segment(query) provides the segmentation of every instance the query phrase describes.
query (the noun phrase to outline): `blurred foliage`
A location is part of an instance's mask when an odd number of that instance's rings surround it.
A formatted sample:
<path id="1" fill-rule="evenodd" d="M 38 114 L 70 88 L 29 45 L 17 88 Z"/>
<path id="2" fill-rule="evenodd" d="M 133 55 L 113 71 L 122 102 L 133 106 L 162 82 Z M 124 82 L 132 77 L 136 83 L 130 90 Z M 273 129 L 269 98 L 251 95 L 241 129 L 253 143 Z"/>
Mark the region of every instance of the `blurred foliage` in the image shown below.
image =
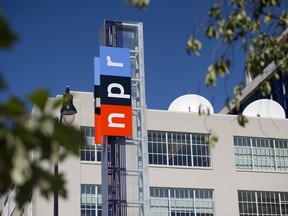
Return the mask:
<path id="1" fill-rule="evenodd" d="M 0 48 L 7 48 L 11 47 L 13 43 L 17 40 L 17 36 L 16 34 L 12 32 L 4 16 L 0 10 Z"/>
<path id="2" fill-rule="evenodd" d="M 189 55 L 192 52 L 190 51 L 194 52 L 195 55 L 198 56 L 200 55 L 199 51 L 200 51 L 202 47 L 202 43 L 194 37 L 191 35 L 188 40 L 186 46 L 186 50 Z"/>
<path id="3" fill-rule="evenodd" d="M 288 44 L 287 33 L 283 40 L 280 39 L 282 33 L 287 29 L 288 21 L 287 0 L 219 0 L 212 6 L 208 12 L 208 18 L 204 32 L 205 36 L 209 39 L 217 41 L 215 56 L 212 56 L 214 62 L 207 69 L 205 83 L 207 87 L 211 87 L 216 86 L 218 77 L 222 77 L 231 72 L 231 66 L 235 60 L 233 54 L 236 49 L 238 53 L 241 51 L 246 55 L 243 71 L 253 78 L 259 75 L 263 74 L 264 70 L 270 63 L 275 64 L 277 72 L 274 78 L 279 78 L 279 72 L 285 76 L 288 72 L 288 64 L 287 60 L 288 48 Z M 189 55 L 193 53 L 197 56 L 199 56 L 203 44 L 197 39 L 196 35 L 189 35 L 186 45 L 186 50 Z M 230 105 L 235 105 L 236 109 L 240 107 L 240 102 L 238 99 L 244 86 L 242 84 L 235 86 L 233 99 L 227 98 L 227 106 L 230 110 Z M 266 81 L 259 86 L 259 89 L 263 95 L 269 94 L 271 90 L 270 82 Z M 247 118 L 242 115 L 238 117 L 238 123 L 243 127 L 247 122 Z M 132 1 L 136 7 L 143 9 L 139 0 Z M 146 3 L 145 8 L 149 5 Z"/>
<path id="4" fill-rule="evenodd" d="M 57 191 L 59 196 L 66 197 L 67 193 L 65 187 L 65 179 L 62 173 L 55 175 L 53 170 L 54 164 L 65 159 L 69 155 L 79 156 L 80 147 L 84 142 L 84 137 L 81 131 L 71 126 L 68 126 L 55 121 L 55 117 L 45 111 L 45 107 L 47 107 L 48 97 L 48 91 L 42 89 L 32 93 L 27 99 L 23 100 L 13 96 L 8 97 L 8 99 L 0 102 L 0 194 L 5 194 L 9 189 L 16 188 L 16 201 L 20 209 L 24 204 L 30 200 L 34 189 L 38 189 L 43 196 L 47 197 Z M 17 37 L 10 29 L 3 15 L 0 14 L 0 48 L 11 48 Z M 2 75 L 0 73 L 0 93 L 4 95 L 7 86 Z M 28 103 L 32 103 L 37 111 L 37 117 L 32 115 L 27 109 Z M 56 100 L 55 104 L 51 106 L 58 111 L 60 103 Z"/>
<path id="5" fill-rule="evenodd" d="M 216 144 L 219 140 L 219 138 L 218 134 L 215 133 L 210 130 L 210 136 L 206 138 L 206 144 L 210 145 L 213 149 L 214 148 Z"/>
<path id="6" fill-rule="evenodd" d="M 146 9 L 150 3 L 150 0 L 125 0 L 126 2 L 126 4 L 130 5 L 128 6 L 134 5 L 136 7 L 140 8 L 142 10 L 146 10 Z"/>

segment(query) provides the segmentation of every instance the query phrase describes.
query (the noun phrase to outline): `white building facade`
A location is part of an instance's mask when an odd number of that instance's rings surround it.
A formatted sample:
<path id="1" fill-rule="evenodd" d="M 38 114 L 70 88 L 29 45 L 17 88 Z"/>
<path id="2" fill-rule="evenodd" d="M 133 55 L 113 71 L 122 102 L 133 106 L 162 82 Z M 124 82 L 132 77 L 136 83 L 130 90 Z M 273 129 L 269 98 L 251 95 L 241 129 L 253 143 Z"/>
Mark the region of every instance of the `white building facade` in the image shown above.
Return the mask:
<path id="1" fill-rule="evenodd" d="M 246 215 L 255 216 L 266 215 L 281 216 L 288 215 L 288 121 L 284 119 L 278 119 L 251 117 L 248 124 L 243 128 L 237 123 L 237 116 L 216 114 L 200 116 L 196 113 L 156 110 L 147 110 L 148 148 L 150 200 L 151 215 L 167 216 L 217 216 Z M 75 106 L 78 111 L 74 125 L 85 131 L 86 145 L 81 147 L 81 158 L 69 158 L 59 165 L 59 172 L 64 172 L 67 181 L 68 199 L 59 199 L 59 216 L 100 216 L 102 211 L 101 188 L 101 145 L 94 145 L 94 117 L 93 94 L 84 92 L 72 92 Z M 130 143 L 128 138 L 126 148 L 128 216 L 140 215 L 137 205 L 133 205 L 138 199 L 138 183 L 132 175 L 137 157 L 136 144 Z M 53 196 L 48 200 L 43 198 L 35 190 L 31 201 L 21 214 L 32 216 L 53 216 Z M 13 190 L 11 193 L 2 196 L 0 203 L 0 216 L 20 215 L 13 203 Z M 217 134 L 220 138 L 214 147 L 207 145 L 207 140 L 212 132 Z M 55 112 L 56 117 L 59 112 Z"/>

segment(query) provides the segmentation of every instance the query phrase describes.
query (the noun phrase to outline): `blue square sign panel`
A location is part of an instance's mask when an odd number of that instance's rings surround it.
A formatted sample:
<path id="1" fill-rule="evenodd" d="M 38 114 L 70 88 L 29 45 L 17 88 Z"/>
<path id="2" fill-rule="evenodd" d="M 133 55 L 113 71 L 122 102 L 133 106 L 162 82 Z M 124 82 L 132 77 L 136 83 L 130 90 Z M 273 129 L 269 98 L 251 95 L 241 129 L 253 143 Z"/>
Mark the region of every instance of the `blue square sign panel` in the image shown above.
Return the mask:
<path id="1" fill-rule="evenodd" d="M 130 58 L 130 50 L 127 48 L 123 48 L 109 47 L 101 46 L 100 49 L 100 71 L 101 75 L 118 76 L 127 77 L 131 77 Z"/>

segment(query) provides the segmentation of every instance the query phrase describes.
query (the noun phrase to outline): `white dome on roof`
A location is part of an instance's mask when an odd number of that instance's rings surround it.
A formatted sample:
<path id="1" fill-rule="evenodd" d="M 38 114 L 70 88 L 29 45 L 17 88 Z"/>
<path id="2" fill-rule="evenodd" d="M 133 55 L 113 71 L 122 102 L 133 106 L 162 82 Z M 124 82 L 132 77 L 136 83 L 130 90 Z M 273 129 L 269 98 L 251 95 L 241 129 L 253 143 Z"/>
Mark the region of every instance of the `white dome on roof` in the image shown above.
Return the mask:
<path id="1" fill-rule="evenodd" d="M 198 113 L 200 108 L 202 113 L 214 113 L 214 110 L 210 102 L 205 98 L 201 96 L 194 94 L 186 94 L 175 99 L 170 105 L 168 109 L 170 111 L 176 111 L 189 112 Z"/>
<path id="2" fill-rule="evenodd" d="M 277 102 L 270 99 L 260 99 L 251 103 L 243 110 L 242 114 L 246 116 L 263 117 L 278 118 L 285 119 L 285 112 L 282 106 L 278 103 Z"/>

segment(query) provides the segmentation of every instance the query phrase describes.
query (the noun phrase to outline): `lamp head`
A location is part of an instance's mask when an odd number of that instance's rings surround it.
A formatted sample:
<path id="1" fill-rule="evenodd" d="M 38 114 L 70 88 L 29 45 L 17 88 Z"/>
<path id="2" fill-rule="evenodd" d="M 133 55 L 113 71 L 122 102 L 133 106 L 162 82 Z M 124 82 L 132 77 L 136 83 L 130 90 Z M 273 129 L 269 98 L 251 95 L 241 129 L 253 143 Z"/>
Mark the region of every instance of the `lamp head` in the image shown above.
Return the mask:
<path id="1" fill-rule="evenodd" d="M 68 124 L 72 124 L 75 118 L 75 113 L 76 115 L 77 111 L 74 105 L 73 104 L 73 95 L 70 94 L 70 87 L 68 86 L 67 85 L 65 94 L 63 96 L 62 108 L 61 108 L 60 112 L 63 117 L 65 123 Z"/>

